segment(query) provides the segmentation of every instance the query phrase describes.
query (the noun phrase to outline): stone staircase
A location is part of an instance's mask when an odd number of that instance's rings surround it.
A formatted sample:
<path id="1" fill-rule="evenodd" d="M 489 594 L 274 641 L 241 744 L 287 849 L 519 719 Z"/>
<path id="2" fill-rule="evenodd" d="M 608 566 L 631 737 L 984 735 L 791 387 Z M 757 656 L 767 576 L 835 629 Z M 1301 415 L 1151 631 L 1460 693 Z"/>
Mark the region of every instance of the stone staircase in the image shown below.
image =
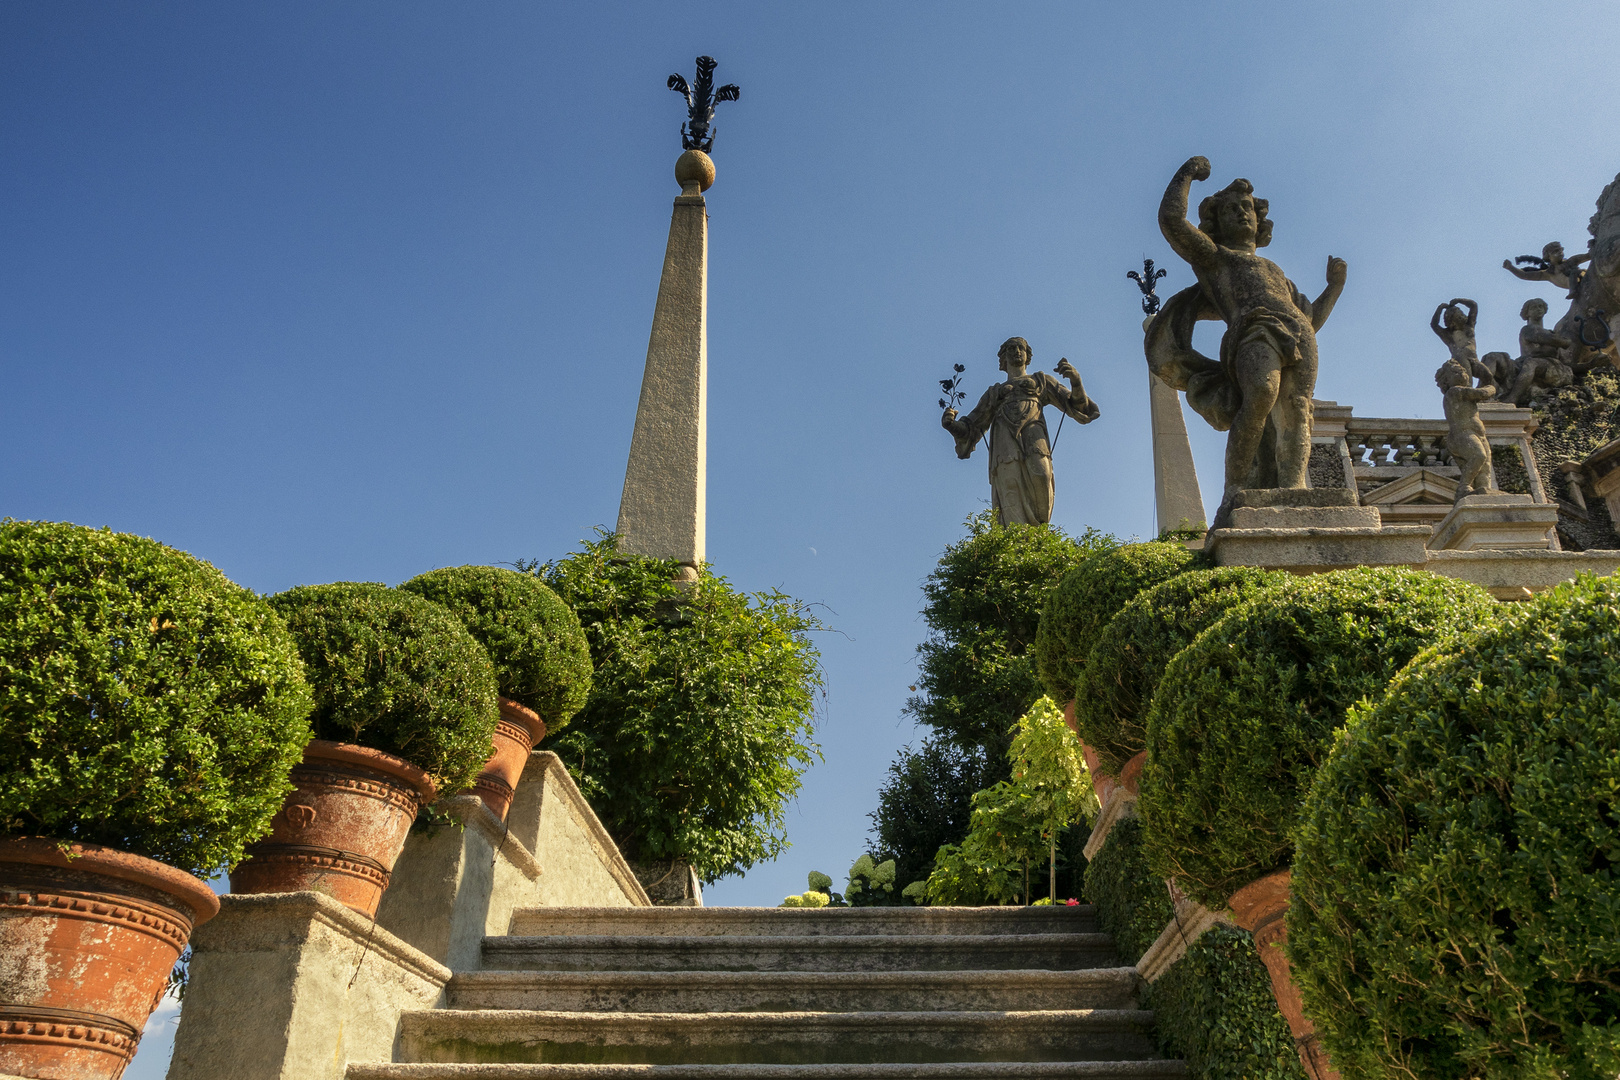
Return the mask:
<path id="1" fill-rule="evenodd" d="M 509 935 L 484 939 L 484 969 L 457 973 L 448 984 L 443 1008 L 403 1014 L 394 1063 L 349 1064 L 346 1080 L 621 1080 L 741 1080 L 755 1077 L 785 1080 L 1069 1078 L 1154 1080 L 1186 1076 L 1183 1064 L 1156 1057 L 1149 1013 L 1138 1006 L 1136 969 L 1120 965 L 1090 906 L 1025 908 L 534 908 L 515 911 Z"/>

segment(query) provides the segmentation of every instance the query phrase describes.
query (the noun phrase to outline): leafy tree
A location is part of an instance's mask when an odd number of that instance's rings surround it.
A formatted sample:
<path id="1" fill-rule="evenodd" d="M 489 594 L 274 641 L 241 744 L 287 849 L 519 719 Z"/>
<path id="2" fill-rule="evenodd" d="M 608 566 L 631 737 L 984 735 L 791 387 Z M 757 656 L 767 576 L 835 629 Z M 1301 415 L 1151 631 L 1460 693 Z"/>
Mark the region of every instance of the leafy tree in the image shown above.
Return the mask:
<path id="1" fill-rule="evenodd" d="M 893 859 L 896 864 L 896 886 L 900 889 L 928 877 L 933 868 L 935 855 L 943 845 L 959 842 L 969 829 L 972 793 L 989 787 L 1006 774 L 1006 762 L 991 760 L 981 747 L 964 748 L 937 734 L 924 740 L 917 750 L 905 746 L 889 768 L 887 777 L 879 791 L 879 807 L 870 815 L 876 840 L 875 855 L 881 860 Z"/>
<path id="2" fill-rule="evenodd" d="M 1082 818 L 1092 818 L 1099 806 L 1076 739 L 1054 702 L 1043 696 L 1019 722 L 1010 752 L 1011 777 L 973 795 L 970 830 L 960 845 L 944 845 L 937 854 L 935 870 L 928 880 L 928 898 L 934 903 L 1010 902 L 1030 899 L 1029 868 L 1048 860 L 1050 876 L 1048 895 L 1055 897 L 1058 835 Z"/>
<path id="3" fill-rule="evenodd" d="M 619 553 L 614 535 L 604 532 L 573 556 L 542 566 L 526 565 L 574 609 L 587 636 L 594 672 L 591 694 L 567 730 L 548 744 L 573 768 L 579 786 L 629 859 L 685 859 L 707 881 L 742 871 L 786 849 L 784 806 L 799 791 L 801 774 L 820 753 L 813 739 L 813 706 L 822 684 L 819 656 L 808 635 L 822 626 L 797 600 L 777 591 L 743 594 L 704 567 L 694 587 L 676 588 L 676 562 Z"/>
<path id="4" fill-rule="evenodd" d="M 993 761 L 1004 758 L 1010 742 L 1009 730 L 1044 692 L 1030 656 L 1047 593 L 1067 571 L 1079 565 L 1088 555 L 1115 547 L 1116 540 L 1092 529 L 1075 539 L 1052 526 L 998 525 L 988 510 L 967 519 L 968 536 L 948 547 L 924 585 L 924 618 L 930 633 L 917 650 L 920 660 L 919 692 L 908 700 L 904 712 L 963 748 L 982 747 Z"/>

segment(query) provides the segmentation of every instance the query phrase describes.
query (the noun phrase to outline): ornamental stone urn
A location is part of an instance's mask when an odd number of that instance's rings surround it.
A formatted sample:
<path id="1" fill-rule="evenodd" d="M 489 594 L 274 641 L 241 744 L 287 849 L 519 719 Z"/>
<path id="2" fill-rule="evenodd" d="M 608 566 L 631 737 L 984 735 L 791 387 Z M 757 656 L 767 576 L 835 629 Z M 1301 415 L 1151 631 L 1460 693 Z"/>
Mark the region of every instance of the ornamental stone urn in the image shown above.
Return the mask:
<path id="1" fill-rule="evenodd" d="M 364 746 L 316 740 L 307 745 L 302 762 L 290 775 L 295 788 L 273 820 L 271 835 L 247 848 L 250 857 L 230 872 L 233 893 L 278 893 L 311 890 L 324 893 L 367 917 L 373 917 L 418 810 L 434 798 L 434 784 L 426 772 L 404 759 Z"/>
<path id="2" fill-rule="evenodd" d="M 0 1073 L 54 1080 L 115 1080 L 133 1058 L 148 1017 L 165 993 L 170 973 L 195 929 L 219 912 L 219 900 L 207 883 L 168 864 L 88 842 L 63 846 L 50 838 L 0 837 Z"/>

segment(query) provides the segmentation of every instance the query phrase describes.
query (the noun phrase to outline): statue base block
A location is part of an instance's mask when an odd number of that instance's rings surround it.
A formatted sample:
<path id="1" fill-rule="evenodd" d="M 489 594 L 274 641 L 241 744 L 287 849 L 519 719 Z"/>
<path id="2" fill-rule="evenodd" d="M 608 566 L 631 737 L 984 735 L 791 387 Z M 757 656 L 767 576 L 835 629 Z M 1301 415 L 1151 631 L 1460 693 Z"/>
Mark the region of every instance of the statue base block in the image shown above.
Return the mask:
<path id="1" fill-rule="evenodd" d="M 1436 525 L 1428 544 L 1430 549 L 1465 551 L 1482 550 L 1533 549 L 1546 550 L 1552 548 L 1551 531 L 1558 522 L 1558 508 L 1555 504 L 1535 503 L 1529 495 L 1499 494 L 1468 495 L 1456 502 L 1451 511 Z"/>
<path id="2" fill-rule="evenodd" d="M 1378 508 L 1357 505 L 1355 493 L 1348 489 L 1257 489 L 1238 492 L 1223 515 L 1222 525 L 1209 533 L 1206 545 L 1216 566 L 1250 566 L 1304 573 L 1320 572 L 1357 566 L 1422 566 L 1426 560 L 1425 544 L 1431 532 L 1427 526 L 1383 526 Z"/>

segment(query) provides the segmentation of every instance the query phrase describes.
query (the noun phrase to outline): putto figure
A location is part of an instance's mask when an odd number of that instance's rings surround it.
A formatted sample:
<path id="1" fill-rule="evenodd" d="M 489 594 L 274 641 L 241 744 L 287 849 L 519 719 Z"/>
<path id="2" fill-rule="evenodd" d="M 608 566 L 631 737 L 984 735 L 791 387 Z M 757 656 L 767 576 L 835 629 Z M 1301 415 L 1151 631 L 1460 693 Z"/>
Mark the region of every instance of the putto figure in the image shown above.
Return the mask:
<path id="1" fill-rule="evenodd" d="M 1312 398 L 1318 369 L 1316 334 L 1328 317 L 1346 282 L 1346 262 L 1334 256 L 1327 259 L 1326 287 L 1313 303 L 1273 263 L 1255 252 L 1272 240 L 1267 200 L 1254 198 L 1252 184 L 1241 178 L 1200 202 L 1196 227 L 1186 218 L 1191 183 L 1210 177 L 1210 163 L 1202 156 L 1189 159 L 1175 174 L 1164 195 L 1158 215 L 1161 231 L 1174 250 L 1193 267 L 1199 284 L 1172 297 L 1149 326 L 1145 348 L 1150 368 L 1167 384 L 1187 392 L 1189 404 L 1218 430 L 1230 430 L 1226 450 L 1224 498 L 1215 523 L 1221 524 L 1236 492 L 1248 488 L 1305 488 L 1310 446 Z M 1218 362 L 1196 352 L 1190 344 L 1195 321 L 1216 318 L 1227 324 Z"/>
<path id="2" fill-rule="evenodd" d="M 1478 414 L 1478 404 L 1493 399 L 1497 389 L 1491 382 L 1491 372 L 1476 360 L 1466 365 L 1454 357 L 1436 371 L 1435 380 L 1443 395 L 1444 414 L 1449 426 L 1445 442 L 1453 464 L 1459 467 L 1460 473 L 1456 494 L 1457 502 L 1468 496 L 1493 493 L 1491 452 L 1485 427 Z M 1481 386 L 1474 387 L 1475 375 L 1480 376 Z"/>
<path id="3" fill-rule="evenodd" d="M 1051 519 L 1055 490 L 1050 441 L 1042 409 L 1052 405 L 1084 425 L 1100 416 L 1100 408 L 1086 395 L 1079 374 L 1065 357 L 1059 361 L 1055 371 L 1071 384 L 1066 388 L 1051 373 L 1027 371 L 1033 356 L 1027 340 L 1015 336 L 1004 343 L 998 353 L 1000 369 L 1008 374 L 1005 382 L 991 386 L 968 416 L 959 419 L 957 409 L 946 408 L 940 425 L 954 436 L 958 458 L 968 459 L 980 438 L 988 432 L 989 473 L 993 508 L 1000 523 L 1047 524 Z"/>

